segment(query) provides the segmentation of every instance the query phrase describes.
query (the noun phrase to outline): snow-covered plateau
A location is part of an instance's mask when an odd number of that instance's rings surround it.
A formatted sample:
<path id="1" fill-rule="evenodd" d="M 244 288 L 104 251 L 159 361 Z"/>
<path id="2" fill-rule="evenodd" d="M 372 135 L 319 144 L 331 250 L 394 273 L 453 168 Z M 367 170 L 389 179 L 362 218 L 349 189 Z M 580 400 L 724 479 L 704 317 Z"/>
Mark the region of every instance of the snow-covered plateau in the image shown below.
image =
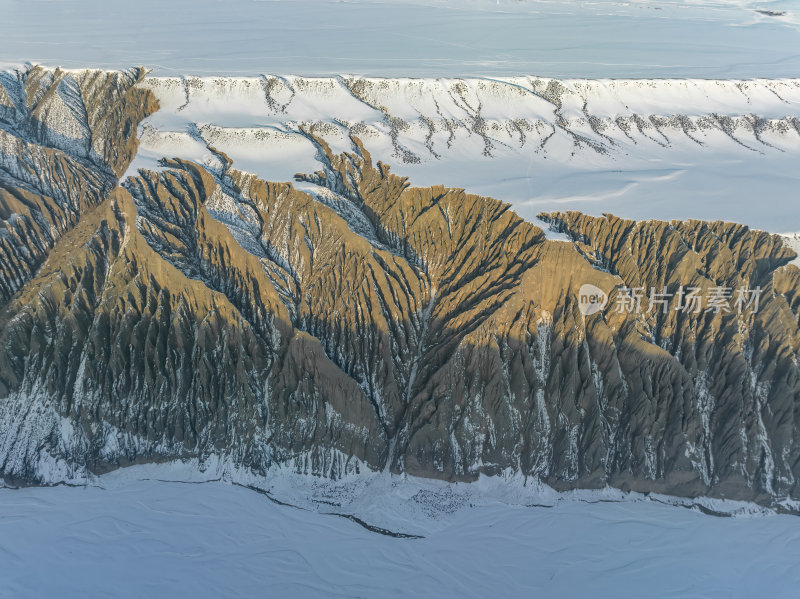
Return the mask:
<path id="1" fill-rule="evenodd" d="M 733 511 L 737 517 L 722 518 L 670 504 L 667 497 L 622 496 L 618 491 L 579 492 L 563 495 L 519 479 L 484 479 L 472 484 L 451 484 L 409 477 L 381 475 L 344 479 L 335 483 L 283 472 L 261 481 L 261 492 L 232 483 L 213 466 L 202 475 L 185 465 L 167 465 L 136 466 L 94 479 L 86 487 L 0 489 L 0 578 L 4 592 L 16 597 L 66 596 L 165 597 L 273 596 L 278 597 L 523 597 L 649 596 L 654 597 L 793 597 L 799 582 L 795 559 L 800 547 L 800 519 L 717 502 L 708 505 Z"/>
<path id="2" fill-rule="evenodd" d="M 0 0 L 0 12 L 4 17 L 0 47 L 0 60 L 7 63 L 29 61 L 75 68 L 96 67 L 118 69 L 140 64 L 154 68 L 158 74 L 249 75 L 266 72 L 322 75 L 344 72 L 373 76 L 450 76 L 531 74 L 554 77 L 660 77 L 736 78 L 796 76 L 800 67 L 800 14 L 795 0 L 228 0 L 176 0 L 166 3 L 155 0 L 73 0 L 67 3 L 48 0 Z"/>
<path id="3" fill-rule="evenodd" d="M 444 184 L 509 202 L 521 217 L 534 221 L 541 211 L 575 210 L 594 215 L 608 212 L 624 218 L 726 220 L 777 233 L 800 231 L 800 205 L 796 200 L 800 177 L 800 79 L 713 80 L 679 79 L 576 80 L 529 77 L 450 79 L 383 79 L 343 76 L 317 78 L 266 75 L 252 78 L 147 77 L 142 84 L 158 97 L 161 109 L 142 123 L 139 152 L 128 172 L 158 168 L 157 160 L 176 155 L 212 165 L 217 161 L 208 146 L 228 154 L 235 167 L 274 181 L 290 181 L 295 173 L 318 170 L 315 145 L 301 129 L 312 130 L 338 151 L 351 151 L 350 135 L 358 137 L 372 154 L 418 186 Z"/>

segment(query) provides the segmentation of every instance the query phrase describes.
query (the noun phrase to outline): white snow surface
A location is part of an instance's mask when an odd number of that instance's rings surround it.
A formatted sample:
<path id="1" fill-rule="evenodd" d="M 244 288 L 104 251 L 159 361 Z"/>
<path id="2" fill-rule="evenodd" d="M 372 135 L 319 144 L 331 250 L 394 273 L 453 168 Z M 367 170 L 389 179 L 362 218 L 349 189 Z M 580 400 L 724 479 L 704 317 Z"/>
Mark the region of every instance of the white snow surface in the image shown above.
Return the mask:
<path id="1" fill-rule="evenodd" d="M 337 151 L 351 150 L 350 133 L 360 138 L 375 159 L 389 163 L 395 173 L 409 177 L 412 185 L 443 184 L 509 202 L 518 214 L 532 222 L 541 211 L 576 210 L 595 215 L 608 212 L 630 219 L 678 219 L 727 220 L 776 233 L 800 231 L 800 168 L 800 79 L 707 80 L 695 79 L 554 79 L 530 77 L 387 79 L 344 76 L 314 78 L 266 75 L 258 77 L 147 77 L 143 83 L 158 97 L 161 109 L 142 124 L 140 150 L 128 174 L 140 168 L 155 168 L 161 156 L 179 156 L 211 164 L 216 161 L 207 144 L 227 153 L 238 168 L 271 180 L 290 181 L 295 173 L 319 170 L 315 147 L 298 129 L 311 126 Z"/>
<path id="2" fill-rule="evenodd" d="M 333 482 L 280 472 L 259 481 L 268 495 L 215 478 L 221 466 L 212 466 L 202 475 L 193 464 L 135 466 L 93 480 L 85 487 L 0 489 L 0 595 L 19 597 L 63 596 L 168 597 L 274 596 L 279 597 L 520 597 L 524 596 L 573 597 L 795 597 L 800 578 L 795 559 L 800 549 L 800 518 L 729 505 L 738 517 L 721 518 L 661 502 L 669 498 L 624 495 L 613 490 L 560 494 L 515 477 L 487 479 L 468 485 L 375 474 Z M 402 538 L 372 531 L 336 514 L 354 514 L 366 524 L 422 538 Z M 275 503 L 295 499 L 293 507 Z"/>
<path id="3" fill-rule="evenodd" d="M 140 64 L 154 68 L 158 74 L 254 74 L 269 72 L 322 75 L 345 72 L 376 76 L 425 76 L 516 75 L 524 73 L 557 77 L 688 77 L 711 78 L 791 77 L 800 74 L 800 11 L 795 0 L 274 0 L 170 0 L 101 0 L 0 0 L 3 23 L 0 38 L 0 62 L 11 63 L 30 61 L 80 68 L 91 66 L 118 69 Z"/>

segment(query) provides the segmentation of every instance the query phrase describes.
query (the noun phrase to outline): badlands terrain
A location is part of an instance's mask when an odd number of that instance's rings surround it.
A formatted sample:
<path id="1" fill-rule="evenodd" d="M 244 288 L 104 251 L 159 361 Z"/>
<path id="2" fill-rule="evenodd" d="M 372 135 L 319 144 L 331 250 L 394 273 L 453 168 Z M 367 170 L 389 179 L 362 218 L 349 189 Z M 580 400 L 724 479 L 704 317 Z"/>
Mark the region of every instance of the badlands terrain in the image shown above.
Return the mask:
<path id="1" fill-rule="evenodd" d="M 53 14 L 35 29 L 30 4 L 4 3 L 16 24 L 0 44 L 6 66 L 0 76 L 0 449 L 2 547 L 13 592 L 32 595 L 83 584 L 86 564 L 62 557 L 116 538 L 139 557 L 161 546 L 162 561 L 140 563 L 153 577 L 130 581 L 122 568 L 92 586 L 97 594 L 129 587 L 132 595 L 193 577 L 202 596 L 263 583 L 230 570 L 204 572 L 203 564 L 246 555 L 249 572 L 266 567 L 266 584 L 295 595 L 389 595 L 410 569 L 425 571 L 423 589 L 486 595 L 504 579 L 509 597 L 528 589 L 577 595 L 660 580 L 656 595 L 750 594 L 755 588 L 786 596 L 794 585 L 786 559 L 796 548 L 800 466 L 799 309 L 797 162 L 800 152 L 800 81 L 797 76 L 798 21 L 787 2 L 488 3 L 475 1 L 456 7 L 448 3 L 309 3 L 304 25 L 286 3 L 243 2 L 222 17 L 213 3 L 185 30 L 174 7 L 103 22 L 92 2 L 49 5 Z M 525 48 L 504 59 L 497 27 L 449 55 L 444 48 L 490 19 L 527 31 Z M 352 556 L 380 552 L 380 568 L 365 572 L 325 556 L 345 537 Z M 372 35 L 398 35 L 413 14 L 442 35 L 408 27 L 411 37 L 364 56 Z M 434 557 L 457 547 L 472 577 L 445 581 Z M 612 25 L 640 31 L 616 47 L 595 40 Z M 582 309 L 580 287 L 590 284 L 608 300 L 591 314 Z M 356 7 L 375 25 L 362 39 L 347 34 Z M 540 567 L 521 577 L 512 557 L 540 555 Z M 35 554 L 54 576 L 29 586 Z M 684 309 L 685 289 L 694 289 L 708 301 L 697 311 Z M 614 554 L 581 571 L 603 576 L 575 576 L 574 562 L 592 563 L 601 547 Z M 121 23 L 143 32 L 134 47 L 116 32 Z M 646 290 L 637 309 L 623 309 L 630 289 Z M 253 16 L 269 9 L 275 22 L 256 32 Z M 735 303 L 736 290 L 758 291 L 758 303 Z M 568 23 L 575 48 L 558 46 Z M 707 302 L 721 290 L 729 292 L 723 307 Z M 682 581 L 666 574 L 676 567 L 693 574 Z M 647 54 L 645 41 L 660 41 L 658 56 Z M 277 52 L 291 35 L 296 53 Z M 746 537 L 750 555 L 735 549 Z"/>

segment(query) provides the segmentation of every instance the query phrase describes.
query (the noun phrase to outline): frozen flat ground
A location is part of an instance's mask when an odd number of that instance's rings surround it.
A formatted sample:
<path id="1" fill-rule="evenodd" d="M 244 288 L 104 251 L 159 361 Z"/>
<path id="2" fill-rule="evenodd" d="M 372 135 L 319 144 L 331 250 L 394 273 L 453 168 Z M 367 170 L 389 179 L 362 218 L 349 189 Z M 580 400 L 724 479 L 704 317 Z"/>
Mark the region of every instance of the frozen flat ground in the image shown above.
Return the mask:
<path id="1" fill-rule="evenodd" d="M 800 550 L 800 518 L 773 514 L 722 518 L 646 500 L 622 502 L 557 501 L 549 507 L 515 505 L 485 497 L 472 506 L 454 501 L 442 486 L 419 490 L 410 499 L 402 484 L 393 501 L 375 502 L 365 519 L 384 519 L 399 528 L 410 528 L 424 538 L 398 538 L 369 531 L 353 521 L 312 510 L 280 505 L 251 490 L 218 481 L 196 484 L 140 480 L 128 475 L 99 480 L 104 487 L 0 489 L 0 596 L 216 597 L 251 596 L 290 597 L 636 597 L 796 597 L 800 576 L 795 564 Z M 418 517 L 409 520 L 408 505 L 416 502 Z"/>
<path id="2" fill-rule="evenodd" d="M 154 68 L 156 74 L 255 74 L 267 72 L 312 75 L 343 73 L 379 76 L 409 76 L 531 75 L 561 77 L 689 77 L 714 78 L 789 77 L 800 74 L 800 12 L 794 0 L 410 0 L 307 0 L 301 1 L 215 0 L 136 1 L 118 0 L 1 0 L 3 23 L 0 39 L 0 62 L 30 61 L 74 67 L 122 68 L 140 64 Z M 773 11 L 772 17 L 757 10 Z"/>

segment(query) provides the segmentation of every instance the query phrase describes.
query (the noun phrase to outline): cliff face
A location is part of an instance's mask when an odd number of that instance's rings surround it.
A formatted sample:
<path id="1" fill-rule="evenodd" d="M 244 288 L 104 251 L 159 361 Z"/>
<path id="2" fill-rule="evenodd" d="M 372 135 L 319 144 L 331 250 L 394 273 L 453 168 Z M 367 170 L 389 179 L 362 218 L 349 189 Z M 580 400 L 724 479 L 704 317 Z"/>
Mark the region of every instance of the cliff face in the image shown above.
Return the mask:
<path id="1" fill-rule="evenodd" d="M 462 481 L 511 469 L 560 488 L 609 486 L 692 496 L 702 494 L 769 502 L 797 496 L 800 315 L 800 271 L 778 237 L 724 222 L 637 222 L 574 213 L 541 215 L 573 242 L 555 241 L 496 200 L 445 187 L 412 188 L 352 137 L 352 151 L 336 155 L 314 129 L 302 132 L 317 148 L 321 171 L 296 175 L 308 192 L 238 171 L 225 155 L 208 146 L 221 166 L 211 168 L 175 157 L 116 186 L 136 150 L 136 125 L 154 106 L 136 82 L 143 74 L 30 72 L 4 85 L 0 99 L 3 140 L 0 198 L 3 211 L 0 322 L 0 472 L 6 479 L 32 482 L 69 479 L 140 461 L 219 456 L 259 472 L 278 464 L 329 477 L 366 467 Z M 688 289 L 706 298 L 728 288 L 727 309 L 683 310 Z M 590 315 L 580 308 L 579 289 L 589 283 L 609 296 L 604 308 Z M 759 290 L 758 304 L 735 304 L 738 289 Z M 639 310 L 624 309 L 626 292 L 644 289 Z M 76 113 L 71 84 L 75 80 L 85 110 Z M 29 100 L 4 100 L 27 89 Z"/>

